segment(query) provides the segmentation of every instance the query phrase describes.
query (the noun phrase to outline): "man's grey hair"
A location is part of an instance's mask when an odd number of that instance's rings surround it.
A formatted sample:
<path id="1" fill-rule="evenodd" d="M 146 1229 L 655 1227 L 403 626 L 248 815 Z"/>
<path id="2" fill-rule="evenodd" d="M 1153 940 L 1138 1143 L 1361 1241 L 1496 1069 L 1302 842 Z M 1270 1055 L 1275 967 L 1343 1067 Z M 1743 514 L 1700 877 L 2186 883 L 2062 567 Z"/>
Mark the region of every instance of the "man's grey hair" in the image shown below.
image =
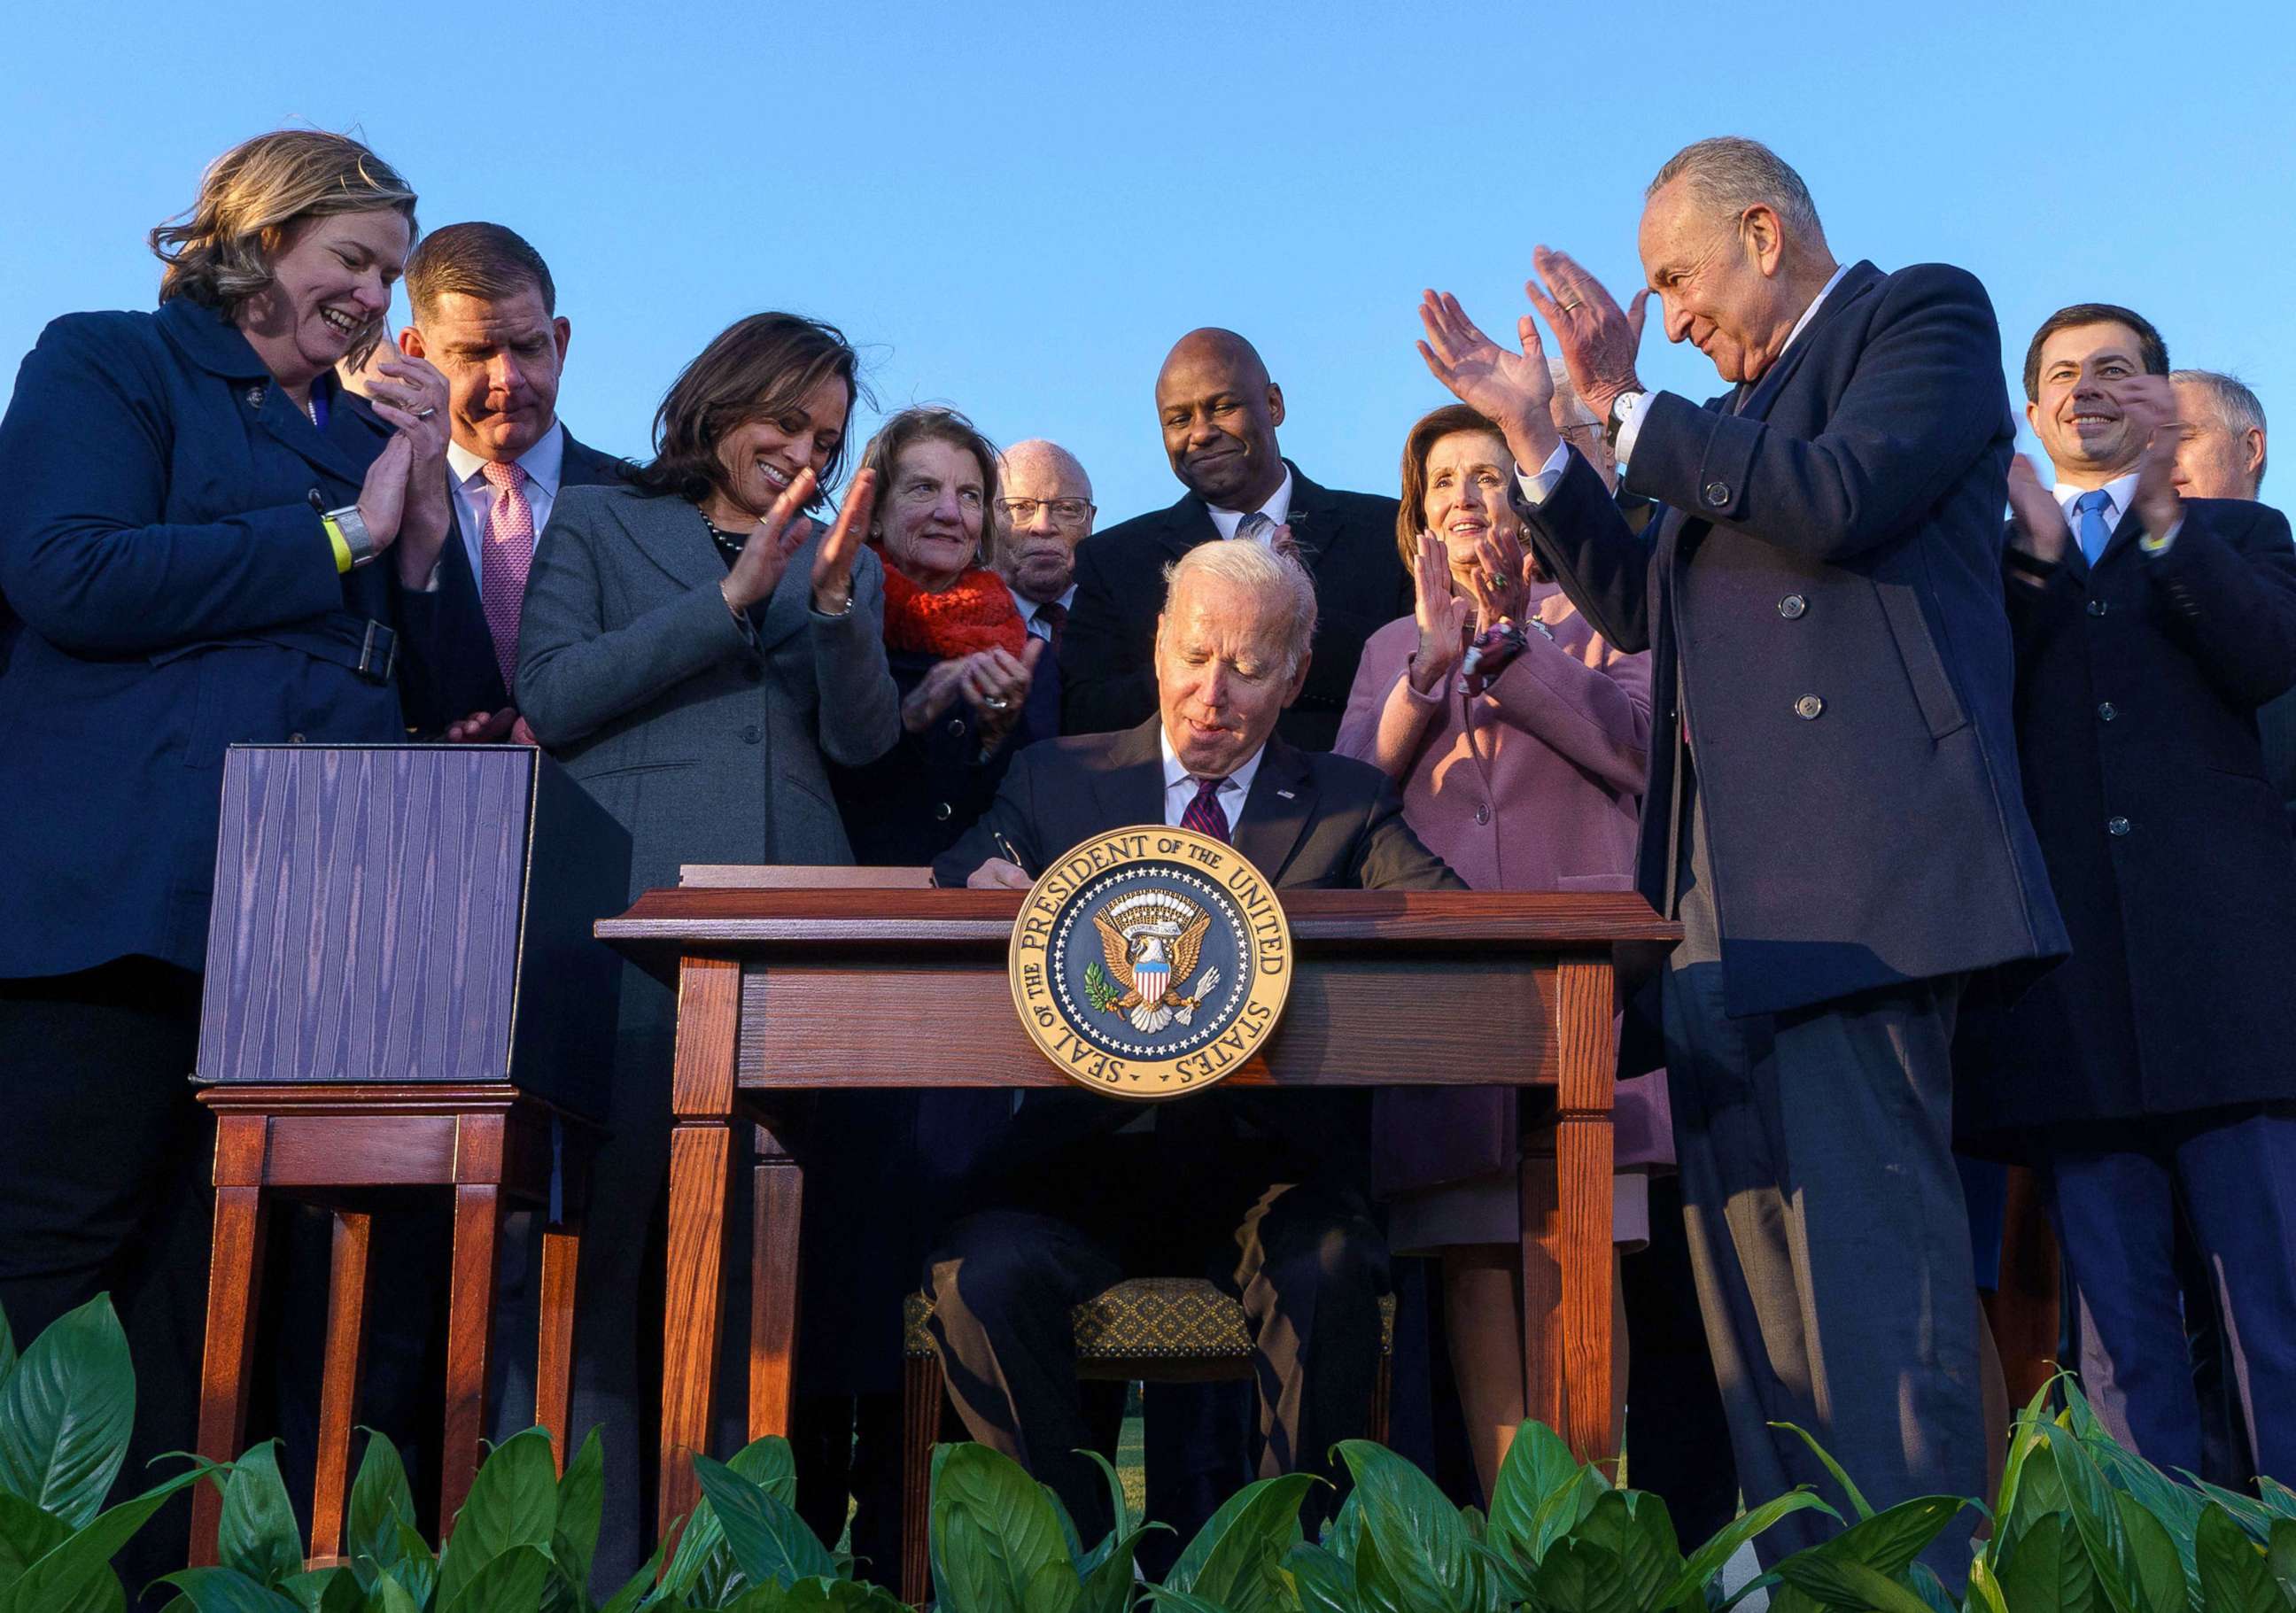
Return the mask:
<path id="1" fill-rule="evenodd" d="M 1185 580 L 1199 577 L 1214 577 L 1259 596 L 1276 614 L 1277 645 L 1284 658 L 1286 677 L 1296 672 L 1309 652 L 1319 610 L 1313 583 L 1300 562 L 1289 553 L 1249 537 L 1239 540 L 1214 541 L 1199 544 L 1166 568 L 1166 610 Z"/>
<path id="2" fill-rule="evenodd" d="M 2223 429 L 2235 436 L 2251 430 L 2267 432 L 2267 419 L 2259 398 L 2247 384 L 2230 373 L 2195 369 L 2172 370 L 2169 378 L 2173 383 L 2191 383 L 2207 392 Z M 2255 476 L 2259 487 L 2267 464 L 2261 455 Z"/>
<path id="3" fill-rule="evenodd" d="M 1762 143 L 1739 136 L 1718 136 L 1699 141 L 1684 148 L 1665 163 L 1645 190 L 1646 201 L 1677 178 L 1684 178 L 1701 204 L 1717 214 L 1734 216 L 1755 205 L 1768 205 L 1795 235 L 1823 240 L 1823 227 L 1808 188 L 1797 172 Z"/>

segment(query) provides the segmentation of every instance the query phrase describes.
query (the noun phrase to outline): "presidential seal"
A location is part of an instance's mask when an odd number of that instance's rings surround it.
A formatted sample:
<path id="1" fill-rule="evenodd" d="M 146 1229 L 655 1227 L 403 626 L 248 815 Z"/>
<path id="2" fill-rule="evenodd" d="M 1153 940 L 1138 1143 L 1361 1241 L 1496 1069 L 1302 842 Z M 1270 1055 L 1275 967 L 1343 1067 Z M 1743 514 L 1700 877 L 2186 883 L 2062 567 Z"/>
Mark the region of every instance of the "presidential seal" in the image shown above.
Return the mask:
<path id="1" fill-rule="evenodd" d="M 1010 942 L 1009 975 L 1016 1007 L 1030 1039 L 1057 1067 L 1083 1086 L 1122 1099 L 1154 1101 L 1210 1086 L 1248 1061 L 1276 1024 L 1287 995 L 1293 961 L 1290 931 L 1272 883 L 1230 846 L 1193 831 L 1140 825 L 1100 835 L 1072 848 L 1042 873 L 1024 901 Z"/>

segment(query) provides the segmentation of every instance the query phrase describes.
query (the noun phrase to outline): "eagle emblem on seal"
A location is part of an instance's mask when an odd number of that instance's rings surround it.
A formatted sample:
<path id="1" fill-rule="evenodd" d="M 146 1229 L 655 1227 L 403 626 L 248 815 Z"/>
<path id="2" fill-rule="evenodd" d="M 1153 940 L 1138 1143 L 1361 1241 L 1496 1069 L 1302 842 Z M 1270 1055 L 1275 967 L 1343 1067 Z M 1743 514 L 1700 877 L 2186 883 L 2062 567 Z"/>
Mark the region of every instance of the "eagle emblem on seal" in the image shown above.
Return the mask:
<path id="1" fill-rule="evenodd" d="M 1095 1009 L 1125 1016 L 1136 1031 L 1152 1035 L 1172 1022 L 1190 1026 L 1194 1010 L 1218 988 L 1221 972 L 1214 966 L 1194 972 L 1211 915 L 1190 901 L 1167 891 L 1149 890 L 1119 897 L 1092 914 L 1112 981 L 1105 991 L 1093 991 Z"/>

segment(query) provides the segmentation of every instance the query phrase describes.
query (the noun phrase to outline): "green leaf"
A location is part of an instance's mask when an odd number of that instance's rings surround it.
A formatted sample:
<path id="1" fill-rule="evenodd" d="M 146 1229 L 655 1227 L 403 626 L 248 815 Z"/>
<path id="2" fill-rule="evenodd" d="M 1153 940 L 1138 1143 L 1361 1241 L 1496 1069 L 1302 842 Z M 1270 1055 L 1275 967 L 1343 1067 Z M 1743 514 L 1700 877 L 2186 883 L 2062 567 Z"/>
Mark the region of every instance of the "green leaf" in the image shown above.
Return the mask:
<path id="1" fill-rule="evenodd" d="M 224 1568 L 235 1570 L 259 1586 L 274 1586 L 303 1570 L 303 1552 L 296 1516 L 277 1467 L 274 1440 L 250 1448 L 235 1462 L 225 1489 L 217 1535 L 218 1560 Z M 199 1594 L 184 1585 L 184 1592 L 199 1603 Z"/>
<path id="2" fill-rule="evenodd" d="M 2267 1549 L 2267 1561 L 2276 1580 L 2292 1604 L 2296 1606 L 2296 1519 L 2278 1519 L 2274 1523 Z"/>
<path id="3" fill-rule="evenodd" d="M 1704 1593 L 1742 1547 L 1796 1511 L 1816 1510 L 1841 1521 L 1834 1510 L 1807 1487 L 1799 1487 L 1740 1516 L 1693 1552 L 1679 1576 L 1657 1600 L 1658 1606 L 1670 1609 L 1679 1604 L 1702 1609 L 1705 1605 Z"/>
<path id="4" fill-rule="evenodd" d="M 2135 1580 L 2144 1605 L 2152 1613 L 2190 1613 L 2191 1604 L 2184 1562 L 2168 1529 L 2130 1493 L 2114 1489 L 2110 1494 L 2128 1543 Z"/>
<path id="5" fill-rule="evenodd" d="M 551 1563 L 545 1546 L 521 1543 L 493 1556 L 451 1596 L 446 1594 L 443 1571 L 438 1604 L 440 1613 L 527 1613 L 537 1607 L 550 1576 Z M 542 1431 L 529 1429 L 496 1449 L 498 1453 L 529 1433 Z M 545 1453 L 547 1457 L 547 1435 L 544 1435 Z"/>
<path id="6" fill-rule="evenodd" d="M 188 1569 L 162 1577 L 161 1583 L 175 1585 L 197 1613 L 304 1613 L 301 1603 L 239 1571 L 224 1566 Z"/>
<path id="7" fill-rule="evenodd" d="M 1352 1566 L 1362 1529 L 1361 1508 L 1352 1490 L 1343 1500 L 1335 1517 L 1326 1523 L 1321 1543 L 1344 1564 Z"/>
<path id="8" fill-rule="evenodd" d="M 1660 1592 L 1681 1575 L 1684 1566 L 1670 1522 L 1655 1495 L 1611 1489 L 1600 1495 L 1581 1525 L 1551 1546 L 1533 1580 L 1534 1588 L 1540 1599 L 1570 1607 L 1572 1598 L 1595 1597 L 1599 1606 L 1639 1611 L 1660 1605 Z"/>
<path id="9" fill-rule="evenodd" d="M 1112 1525 L 1107 1535 L 1077 1560 L 1079 1572 L 1087 1581 L 1106 1560 L 1120 1541 L 1136 1534 L 1136 1527 L 1119 1472 L 1105 1455 L 1089 1449 L 1078 1452 L 1101 1468 L 1111 1496 Z"/>
<path id="10" fill-rule="evenodd" d="M 2013 1613 L 2102 1613 L 2106 1602 L 2086 1551 L 2066 1514 L 2052 1514 L 2038 1519 L 2018 1539 L 2005 1563 L 1997 1569 L 2000 1592 Z"/>
<path id="11" fill-rule="evenodd" d="M 1082 1576 L 1081 1593 L 1076 1604 L 1077 1613 L 1123 1613 L 1131 1606 L 1135 1582 L 1134 1563 L 1139 1541 L 1151 1530 L 1167 1530 L 1167 1526 L 1151 1523 L 1135 1528 L 1110 1545 L 1101 1560 Z"/>
<path id="12" fill-rule="evenodd" d="M 0 1613 L 73 1613 L 120 1607 L 124 1600 L 110 1561 L 172 1495 L 201 1479 L 200 1470 L 179 1474 L 105 1511 L 58 1543 L 32 1564 L 0 1600 Z"/>
<path id="13" fill-rule="evenodd" d="M 71 1528 L 61 1520 L 13 1494 L 0 1490 L 0 1597 L 4 1595 L 30 1565 L 71 1536 Z"/>
<path id="14" fill-rule="evenodd" d="M 2050 1442 L 2057 1477 L 2064 1488 L 2067 1504 L 2109 1606 L 2117 1613 L 2142 1613 L 2136 1601 L 2136 1566 L 2121 1517 L 2099 1470 L 2078 1438 L 2068 1430 L 2045 1422 L 2038 1429 Z"/>
<path id="15" fill-rule="evenodd" d="M 1969 1584 L 1970 1592 L 1965 1606 L 1967 1613 L 2010 1613 L 2005 1593 L 1984 1557 L 1973 1560 Z"/>
<path id="16" fill-rule="evenodd" d="M 107 1297 L 102 1296 L 57 1319 L 26 1351 L 0 1390 L 0 1486 L 78 1528 L 94 1519 L 123 1462 L 133 1425 L 135 1399 L 134 1375 L 123 1331 Z"/>
<path id="17" fill-rule="evenodd" d="M 2258 1482 L 2263 1503 L 2277 1518 L 2296 1519 L 2296 1490 L 2269 1476 L 2259 1476 Z"/>
<path id="18" fill-rule="evenodd" d="M 2255 1498 L 2217 1486 L 2187 1472 L 2185 1476 L 2204 1499 L 2201 1503 L 2203 1510 L 2209 1501 L 2221 1508 L 2259 1543 L 2267 1539 L 2275 1515 L 2269 1509 Z M 2196 1512 L 2193 1524 L 2196 1534 L 2199 1519 Z"/>
<path id="19" fill-rule="evenodd" d="M 1421 1613 L 1411 1606 L 1383 1559 L 1377 1540 L 1367 1527 L 1361 1529 L 1356 1540 L 1356 1553 L 1352 1565 L 1360 1613 Z"/>
<path id="20" fill-rule="evenodd" d="M 1961 1497 L 1934 1495 L 1916 1498 L 1886 1508 L 1809 1551 L 1828 1553 L 1838 1559 L 1856 1561 L 1890 1579 L 1906 1573 L 1919 1556 L 1969 1502 Z"/>
<path id="21" fill-rule="evenodd" d="M 1357 1613 L 1353 1573 L 1349 1565 L 1329 1549 L 1302 1542 L 1287 1552 L 1283 1564 L 1296 1602 L 1303 1613 Z"/>
<path id="22" fill-rule="evenodd" d="M 954 1583 L 941 1593 L 952 1613 L 1020 1613 L 1032 1581 L 1047 1564 L 1059 1563 L 1075 1574 L 1057 1519 L 1041 1487 L 1014 1462 L 982 1445 L 966 1442 L 947 1447 L 939 1462 L 931 1508 L 931 1527 L 938 1563 Z"/>
<path id="23" fill-rule="evenodd" d="M 797 1505 L 797 1477 L 792 1447 L 785 1437 L 768 1435 L 758 1437 L 739 1451 L 726 1465 L 744 1479 L 767 1490 L 791 1509 Z"/>
<path id="24" fill-rule="evenodd" d="M 2287 1613 L 2288 1604 L 2275 1584 L 2267 1553 L 2222 1509 L 2211 1507 L 2203 1513 L 2197 1529 L 2197 1548 L 2202 1604 L 2209 1613 Z"/>
<path id="25" fill-rule="evenodd" d="M 414 1527 L 417 1514 L 399 1454 L 390 1439 L 368 1429 L 366 1445 L 348 1500 L 345 1553 L 355 1560 L 362 1557 L 371 1558 L 380 1569 L 398 1561 L 400 1525 Z"/>
<path id="26" fill-rule="evenodd" d="M 1799 1552 L 1779 1562 L 1775 1571 L 1782 1581 L 1828 1604 L 1858 1613 L 1932 1613 L 1926 1602 L 1890 1577 L 1853 1558 L 1829 1554 L 1830 1543 Z"/>
<path id="27" fill-rule="evenodd" d="M 1287 1598 L 1281 1564 L 1294 1544 L 1304 1543 L 1298 1516 L 1308 1492 L 1321 1481 L 1311 1475 L 1297 1473 L 1253 1482 L 1231 1499 L 1200 1532 L 1166 1580 L 1168 1586 L 1210 1600 L 1234 1613 L 1283 1613 Z"/>
<path id="28" fill-rule="evenodd" d="M 4 1385 L 8 1376 L 17 1364 L 18 1354 L 10 1325 L 4 1308 L 0 1308 L 0 1385 Z"/>
<path id="29" fill-rule="evenodd" d="M 1144 1590 L 1144 1598 L 1159 1608 L 1177 1609 L 1178 1613 L 1231 1613 L 1220 1604 L 1168 1586 L 1147 1586 Z"/>
<path id="30" fill-rule="evenodd" d="M 1578 1484 L 1582 1468 L 1562 1439 L 1543 1423 L 1526 1420 L 1516 1430 L 1494 1486 L 1487 1527 L 1488 1540 L 1517 1560 L 1525 1569 L 1534 1567 L 1544 1544 L 1539 1542 L 1537 1521 L 1541 1507 L 1557 1494 Z"/>
<path id="31" fill-rule="evenodd" d="M 480 1467 L 439 1560 L 435 1601 L 439 1609 L 452 1609 L 494 1560 L 521 1546 L 535 1546 L 545 1567 L 557 1515 L 556 1477 L 546 1429 L 537 1427 L 526 1429 L 495 1448 Z"/>
<path id="32" fill-rule="evenodd" d="M 584 1595 L 578 1606 L 587 1607 L 586 1591 L 603 1519 L 603 1445 L 598 1429 L 592 1429 L 558 1481 L 550 1554 L 565 1584 Z"/>
<path id="33" fill-rule="evenodd" d="M 363 1613 L 368 1600 L 355 1574 L 348 1568 L 337 1567 L 301 1573 L 288 1578 L 278 1588 L 308 1613 Z"/>
<path id="34" fill-rule="evenodd" d="M 379 1581 L 376 1594 L 381 1613 L 422 1613 L 422 1606 L 397 1579 L 386 1576 Z"/>
<path id="35" fill-rule="evenodd" d="M 751 1585 L 776 1581 L 786 1586 L 813 1576 L 838 1577 L 835 1560 L 787 1502 L 726 1466 L 697 1453 L 693 1459 L 697 1478 L 715 1513 L 734 1560 Z"/>
<path id="36" fill-rule="evenodd" d="M 1410 1604 L 1424 1613 L 1476 1613 L 1483 1601 L 1482 1567 L 1468 1545 L 1468 1535 L 1457 1509 L 1417 1467 L 1387 1448 L 1369 1441 L 1349 1440 L 1337 1446 L 1353 1477 L 1366 1533 L 1376 1537 L 1379 1556 Z"/>
<path id="37" fill-rule="evenodd" d="M 1861 1521 L 1873 1518 L 1876 1512 L 1840 1464 L 1808 1429 L 1792 1422 L 1779 1421 L 1769 1423 L 1770 1428 L 1791 1430 L 1804 1442 L 1843 1491 Z"/>

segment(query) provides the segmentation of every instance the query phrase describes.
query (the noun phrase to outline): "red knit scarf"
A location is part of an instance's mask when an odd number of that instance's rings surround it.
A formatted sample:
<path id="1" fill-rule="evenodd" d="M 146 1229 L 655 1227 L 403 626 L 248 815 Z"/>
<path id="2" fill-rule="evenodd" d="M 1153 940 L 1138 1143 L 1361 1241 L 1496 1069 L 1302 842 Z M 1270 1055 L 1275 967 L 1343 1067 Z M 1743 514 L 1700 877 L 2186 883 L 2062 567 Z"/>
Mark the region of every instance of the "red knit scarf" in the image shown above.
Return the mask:
<path id="1" fill-rule="evenodd" d="M 966 569 L 951 586 L 939 593 L 928 592 L 886 563 L 883 568 L 886 646 L 892 651 L 922 651 L 945 659 L 996 647 L 1018 656 L 1025 644 L 1028 635 L 1008 587 L 995 572 L 980 568 Z"/>

